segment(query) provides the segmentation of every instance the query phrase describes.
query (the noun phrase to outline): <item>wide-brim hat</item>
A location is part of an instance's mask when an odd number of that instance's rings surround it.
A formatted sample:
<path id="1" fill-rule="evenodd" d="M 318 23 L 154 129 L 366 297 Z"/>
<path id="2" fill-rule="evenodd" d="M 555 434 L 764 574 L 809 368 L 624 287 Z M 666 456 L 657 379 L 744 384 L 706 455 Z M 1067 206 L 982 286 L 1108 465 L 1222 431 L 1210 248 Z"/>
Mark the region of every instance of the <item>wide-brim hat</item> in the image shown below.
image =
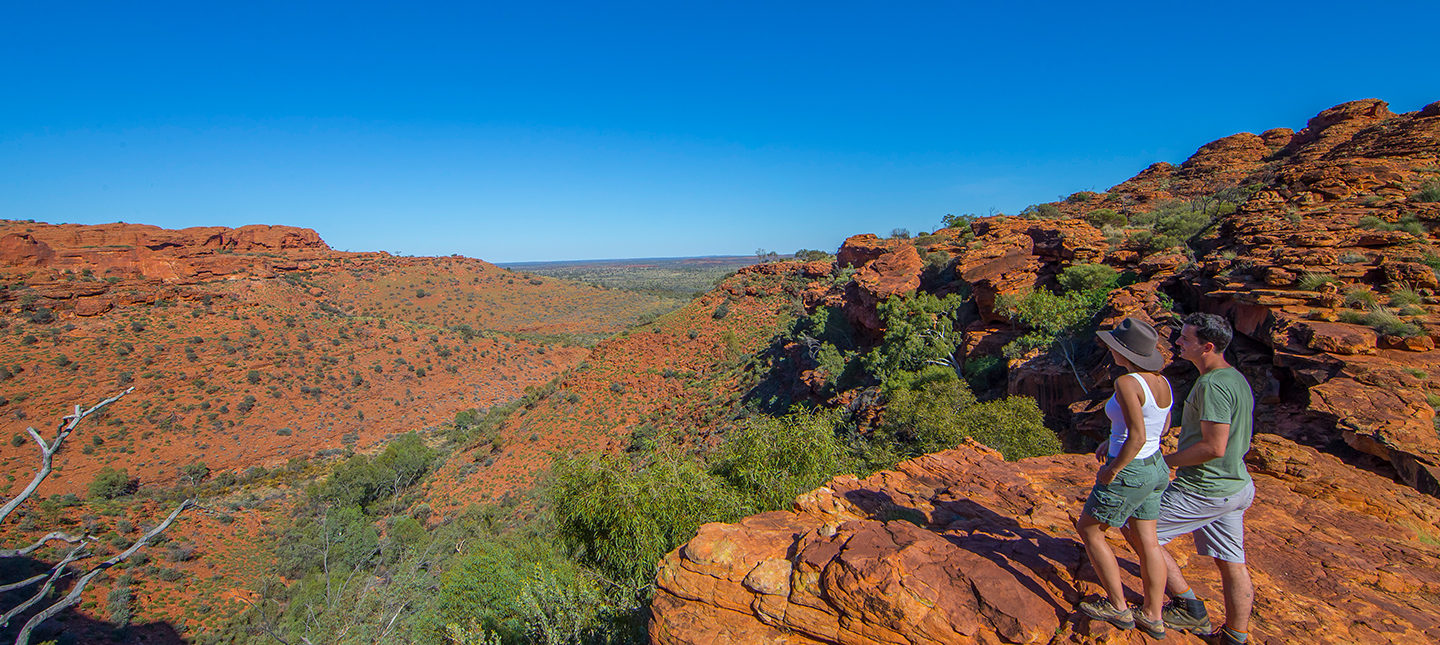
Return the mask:
<path id="1" fill-rule="evenodd" d="M 1096 331 L 1096 335 L 1104 343 L 1143 370 L 1150 371 L 1158 371 L 1164 366 L 1165 360 L 1158 347 L 1159 335 L 1151 325 L 1141 320 L 1131 317 L 1126 317 L 1111 330 Z"/>

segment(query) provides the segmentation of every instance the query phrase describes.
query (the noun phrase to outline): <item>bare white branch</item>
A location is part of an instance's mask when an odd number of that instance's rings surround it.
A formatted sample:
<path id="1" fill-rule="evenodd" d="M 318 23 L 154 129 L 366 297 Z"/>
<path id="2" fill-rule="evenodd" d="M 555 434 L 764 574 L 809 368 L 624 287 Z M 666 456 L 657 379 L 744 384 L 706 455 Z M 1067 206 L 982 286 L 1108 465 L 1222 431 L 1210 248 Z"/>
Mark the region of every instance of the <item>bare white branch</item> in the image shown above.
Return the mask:
<path id="1" fill-rule="evenodd" d="M 84 590 L 95 577 L 130 557 L 167 529 L 181 513 L 195 504 L 194 500 L 185 500 L 163 521 L 140 538 L 127 549 L 106 560 L 94 565 L 76 581 L 67 595 L 30 618 L 17 635 L 16 645 L 28 645 L 31 632 L 40 624 L 66 609 L 79 603 Z M 48 583 L 41 593 L 48 593 L 51 584 Z M 56 566 L 56 572 L 62 570 L 64 566 Z M 83 545 L 71 553 L 76 554 Z M 61 565 L 68 565 L 70 557 L 66 561 Z M 7 619 L 14 616 L 7 615 Z"/>
<path id="2" fill-rule="evenodd" d="M 82 411 L 79 405 L 75 405 L 75 413 L 62 417 L 55 440 L 47 444 L 34 428 L 27 428 L 32 437 L 38 442 L 42 450 L 41 467 L 27 487 L 18 495 L 0 507 L 0 522 L 4 521 L 9 515 L 34 493 L 40 484 L 51 473 L 53 457 L 61 448 L 65 440 L 73 431 L 80 421 L 133 391 L 133 386 L 120 393 L 102 401 L 87 410 Z"/>
<path id="3" fill-rule="evenodd" d="M 40 538 L 34 543 L 26 547 L 18 549 L 0 549 L 0 558 L 15 557 L 28 555 L 50 541 L 63 541 L 72 544 L 76 544 L 81 542 L 91 536 L 76 536 L 58 531 L 54 531 Z"/>

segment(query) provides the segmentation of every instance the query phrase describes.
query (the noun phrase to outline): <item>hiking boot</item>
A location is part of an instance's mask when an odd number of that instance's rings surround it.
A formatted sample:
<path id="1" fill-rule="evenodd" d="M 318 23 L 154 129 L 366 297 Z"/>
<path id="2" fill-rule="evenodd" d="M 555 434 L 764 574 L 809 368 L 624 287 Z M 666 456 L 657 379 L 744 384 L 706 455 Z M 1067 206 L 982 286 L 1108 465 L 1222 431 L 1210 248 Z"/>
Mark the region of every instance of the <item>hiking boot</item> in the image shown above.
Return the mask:
<path id="1" fill-rule="evenodd" d="M 1166 626 L 1163 618 L 1152 622 L 1143 613 L 1141 608 L 1132 606 L 1131 609 L 1136 628 L 1154 640 L 1163 640 L 1166 636 Z"/>
<path id="2" fill-rule="evenodd" d="M 1095 601 L 1084 601 L 1079 604 L 1079 610 L 1093 620 L 1101 620 L 1121 629 L 1131 629 L 1135 627 L 1134 615 L 1128 607 L 1124 609 L 1117 609 L 1106 597 Z"/>
<path id="3" fill-rule="evenodd" d="M 1203 636 L 1204 640 L 1209 644 L 1214 645 L 1249 645 L 1234 639 L 1226 629 L 1223 628 L 1210 634 Z"/>
<path id="4" fill-rule="evenodd" d="M 1202 600 L 1177 597 L 1173 597 L 1163 605 L 1162 618 L 1164 624 L 1169 628 L 1202 636 L 1208 636 L 1212 630 L 1212 625 L 1208 617 L 1208 613 Z"/>

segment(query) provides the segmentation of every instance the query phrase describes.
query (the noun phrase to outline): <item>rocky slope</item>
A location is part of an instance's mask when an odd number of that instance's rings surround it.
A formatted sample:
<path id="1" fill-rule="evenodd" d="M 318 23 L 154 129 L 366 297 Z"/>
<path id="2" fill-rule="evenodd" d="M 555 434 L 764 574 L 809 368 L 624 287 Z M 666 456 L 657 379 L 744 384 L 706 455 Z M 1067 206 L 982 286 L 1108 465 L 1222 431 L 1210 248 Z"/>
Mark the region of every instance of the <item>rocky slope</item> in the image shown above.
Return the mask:
<path id="1" fill-rule="evenodd" d="M 1185 311 L 1223 314 L 1237 328 L 1230 359 L 1247 375 L 1259 401 L 1256 447 L 1249 458 L 1262 483 L 1252 536 L 1255 575 L 1262 592 L 1256 616 L 1263 642 L 1331 638 L 1333 642 L 1427 642 L 1440 638 L 1436 621 L 1436 499 L 1440 492 L 1440 437 L 1433 419 L 1440 400 L 1440 303 L 1434 227 L 1440 220 L 1440 102 L 1409 114 L 1393 114 L 1382 101 L 1364 99 L 1325 110 L 1298 132 L 1285 129 L 1235 135 L 1206 145 L 1180 166 L 1158 163 L 1104 193 L 1082 193 L 1028 210 L 1025 217 L 985 217 L 908 241 L 856 235 L 839 252 L 838 266 L 855 274 L 851 282 L 814 281 L 804 295 L 806 306 L 839 308 L 869 343 L 884 333 L 875 306 L 888 297 L 922 291 L 965 294 L 963 360 L 992 356 L 1021 333 L 996 303 L 999 297 L 1055 287 L 1059 273 L 1076 264 L 1102 263 L 1130 273 L 1134 283 L 1112 292 L 1095 322 L 1104 327 L 1127 315 L 1149 319 L 1173 342 Z M 652 610 L 655 642 L 851 643 L 1108 641 L 1126 637 L 1065 620 L 1088 584 L 1070 522 L 1078 510 L 1094 466 L 1077 456 L 1003 464 L 971 447 L 917 459 L 863 481 L 844 479 L 798 500 L 795 512 L 760 515 L 731 526 L 712 525 L 667 558 L 656 578 L 662 591 Z M 1072 446 L 1098 440 L 1109 378 L 1101 350 L 1083 343 L 1076 357 L 1079 378 L 1051 353 L 1034 352 L 1007 362 L 1007 393 L 1034 396 Z M 826 391 L 826 376 L 813 361 L 795 380 L 813 401 L 855 407 L 860 393 Z M 1166 370 L 1182 399 L 1196 373 L 1183 362 Z"/>
<path id="2" fill-rule="evenodd" d="M 1081 454 L 1007 462 L 983 446 L 972 444 L 914 459 L 862 480 L 847 475 L 797 499 L 794 510 L 760 514 L 734 524 L 709 524 L 661 564 L 652 612 L 652 639 L 656 644 L 777 644 L 1101 643 L 1148 642 L 1145 636 L 1079 618 L 1072 608 L 1083 597 L 1100 591 L 1072 526 L 1094 477 L 1094 459 Z M 1436 642 L 1440 628 L 1440 501 L 1274 435 L 1259 435 L 1248 459 L 1258 489 L 1257 500 L 1247 516 L 1247 548 L 1258 593 L 1252 632 L 1262 643 L 1375 643 Z M 1219 615 L 1219 581 L 1213 567 L 1194 556 L 1187 536 L 1170 547 L 1199 593 Z M 1113 536 L 1129 590 L 1138 588 L 1138 569 L 1118 534 Z M 1200 639 L 1174 634 L 1169 641 L 1198 643 Z"/>
<path id="3" fill-rule="evenodd" d="M 589 355 L 592 339 L 609 336 L 656 313 L 657 298 L 504 270 L 479 260 L 459 257 L 423 258 L 333 251 L 312 230 L 279 226 L 169 230 L 130 224 L 87 226 L 0 221 L 0 437 L 0 475 L 11 493 L 24 487 L 38 465 L 38 450 L 24 435 L 27 425 L 44 432 L 76 403 L 92 404 L 131 386 L 136 390 L 79 428 L 35 497 L 0 532 L 0 543 L 20 544 L 55 529 L 113 534 L 107 544 L 119 543 L 125 533 L 168 513 L 168 496 L 182 494 L 181 468 L 202 464 L 208 469 L 207 502 L 218 513 L 196 513 L 180 521 L 167 535 L 195 550 L 192 557 L 148 565 L 135 574 L 136 620 L 164 620 L 190 633 L 212 631 L 244 608 L 245 589 L 273 571 L 273 531 L 284 526 L 302 486 L 353 451 L 375 451 L 400 432 L 419 431 L 433 445 L 442 441 L 432 433 L 462 410 L 502 404 L 578 365 Z M 109 501 L 94 499 L 86 489 L 102 468 L 123 469 L 138 486 L 138 496 Z M 104 607 L 107 584 L 87 589 L 87 605 Z"/>

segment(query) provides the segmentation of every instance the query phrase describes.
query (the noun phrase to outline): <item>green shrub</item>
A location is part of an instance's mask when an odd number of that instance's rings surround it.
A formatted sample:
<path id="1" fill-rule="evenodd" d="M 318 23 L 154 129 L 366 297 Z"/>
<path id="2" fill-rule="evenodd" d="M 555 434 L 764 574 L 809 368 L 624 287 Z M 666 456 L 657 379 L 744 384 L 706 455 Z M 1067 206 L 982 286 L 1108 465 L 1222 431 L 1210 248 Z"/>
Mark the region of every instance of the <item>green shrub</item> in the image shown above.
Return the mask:
<path id="1" fill-rule="evenodd" d="M 1342 254 L 1338 257 L 1338 261 L 1344 264 L 1355 264 L 1368 261 L 1368 257 L 1363 254 L 1351 251 Z"/>
<path id="2" fill-rule="evenodd" d="M 426 446 L 417 433 L 410 432 L 391 442 L 386 449 L 372 460 L 362 455 L 356 455 L 339 465 L 323 483 L 312 489 L 312 495 L 321 501 L 341 506 L 364 506 L 394 494 L 418 481 L 430 469 L 438 453 Z"/>
<path id="3" fill-rule="evenodd" d="M 126 469 L 115 469 L 107 465 L 97 473 L 88 486 L 89 496 L 95 499 L 113 499 L 133 493 L 138 483 L 131 479 Z"/>
<path id="4" fill-rule="evenodd" d="M 275 548 L 276 562 L 279 572 L 291 578 L 297 578 L 329 567 L 330 573 L 347 572 L 371 562 L 378 555 L 379 535 L 371 519 L 358 506 L 328 507 L 320 518 L 300 517 L 283 533 Z"/>
<path id="5" fill-rule="evenodd" d="M 1140 254 L 1145 255 L 1167 250 L 1180 246 L 1183 242 L 1179 239 L 1171 236 L 1158 234 L 1151 230 L 1140 230 L 1129 234 L 1125 241 L 1126 246 Z"/>
<path id="6" fill-rule="evenodd" d="M 877 439 L 894 443 L 896 452 L 903 456 L 927 453 L 952 448 L 970 437 L 999 451 L 1009 460 L 1039 455 L 1057 454 L 1060 450 L 1059 438 L 1043 424 L 1043 416 L 1033 400 L 1027 397 L 1013 397 L 979 404 L 966 385 L 947 370 L 932 368 L 887 382 L 885 390 L 886 404 L 881 427 L 876 430 Z"/>
<path id="7" fill-rule="evenodd" d="M 1111 266 L 1101 263 L 1084 263 L 1069 266 L 1059 275 L 1058 280 L 1063 290 L 1069 292 L 1080 292 L 1101 289 L 1108 291 L 1115 286 L 1119 279 L 1119 272 Z"/>
<path id="8" fill-rule="evenodd" d="M 693 459 L 663 453 L 635 469 L 622 459 L 611 455 L 582 455 L 557 458 L 552 467 L 548 496 L 557 536 L 576 551 L 579 558 L 613 577 L 642 584 L 653 575 L 655 565 L 663 555 L 691 537 L 703 522 L 736 520 L 746 512 L 742 498 Z"/>
<path id="9" fill-rule="evenodd" d="M 1405 338 L 1423 335 L 1423 329 L 1417 325 L 1403 321 L 1399 316 L 1387 310 L 1377 309 L 1367 314 L 1367 324 L 1381 334 Z"/>
<path id="10" fill-rule="evenodd" d="M 210 470 L 204 462 L 197 461 L 179 468 L 180 479 L 182 483 L 186 483 L 190 485 L 197 485 L 209 476 Z"/>
<path id="11" fill-rule="evenodd" d="M 1050 203 L 1043 203 L 1029 206 L 1021 211 L 1020 216 L 1029 219 L 1056 219 L 1061 217 L 1061 212 L 1058 207 Z"/>
<path id="12" fill-rule="evenodd" d="M 1106 208 L 1102 208 L 1090 212 L 1085 216 L 1087 221 L 1093 226 L 1097 228 L 1114 227 L 1121 227 L 1126 226 L 1129 222 L 1125 216 L 1112 209 Z"/>
<path id="13" fill-rule="evenodd" d="M 756 511 L 787 508 L 796 496 L 819 486 L 843 469 L 845 453 L 835 434 L 836 414 L 797 410 L 782 418 L 755 417 L 738 433 L 730 436 L 713 461 L 709 470 L 748 498 Z"/>
<path id="14" fill-rule="evenodd" d="M 959 380 L 951 370 L 933 366 L 916 372 L 899 373 L 886 382 L 882 392 L 886 401 L 881 426 L 877 430 L 883 438 L 896 444 L 897 451 L 905 457 L 952 448 L 962 439 L 953 432 L 959 413 L 976 403 L 976 398 L 963 381 Z"/>
<path id="15" fill-rule="evenodd" d="M 712 313 L 712 318 L 717 320 L 724 319 L 730 312 L 730 301 L 726 300 L 719 305 Z"/>
<path id="16" fill-rule="evenodd" d="M 468 624 L 493 632 L 505 643 L 528 643 L 541 618 L 565 609 L 582 613 L 569 622 L 582 628 L 593 625 L 599 608 L 600 591 L 594 580 L 545 540 L 496 537 L 488 537 L 473 541 L 464 556 L 442 576 L 437 595 L 437 612 L 442 624 Z M 571 595 L 558 603 L 552 602 L 554 594 L 557 589 L 570 589 Z"/>

